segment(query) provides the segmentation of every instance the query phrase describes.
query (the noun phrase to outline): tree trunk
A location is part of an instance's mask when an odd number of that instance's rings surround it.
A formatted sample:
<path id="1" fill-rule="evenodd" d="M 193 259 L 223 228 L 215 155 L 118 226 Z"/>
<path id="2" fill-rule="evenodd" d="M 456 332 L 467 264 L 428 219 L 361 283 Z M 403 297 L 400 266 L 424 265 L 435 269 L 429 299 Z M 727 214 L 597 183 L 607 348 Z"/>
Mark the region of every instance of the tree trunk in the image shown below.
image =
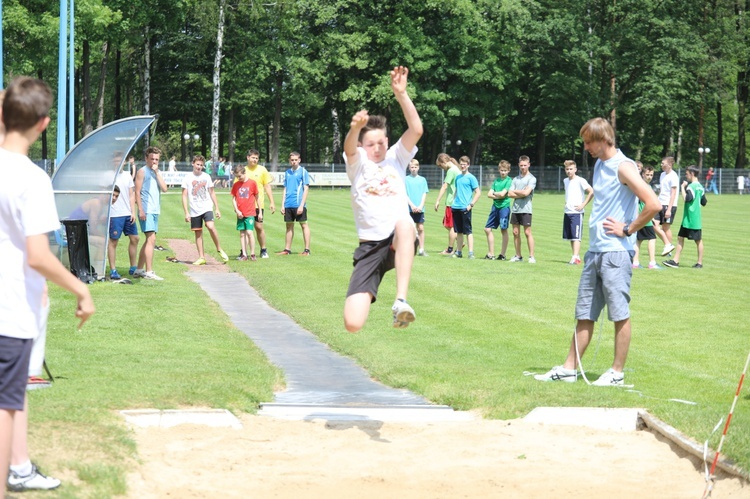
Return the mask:
<path id="1" fill-rule="evenodd" d="M 341 140 L 338 111 L 333 107 L 331 108 L 332 126 L 333 131 L 332 138 L 332 161 L 335 165 L 335 163 L 342 163 L 343 161 L 341 149 Z"/>
<path id="2" fill-rule="evenodd" d="M 218 165 L 220 105 L 221 96 L 220 89 L 220 80 L 222 53 L 224 29 L 224 16 L 226 0 L 221 0 L 219 7 L 219 17 L 217 33 L 217 45 L 214 64 L 213 81 L 214 92 L 213 95 L 212 121 L 211 128 L 211 158 L 212 164 Z"/>
<path id="3" fill-rule="evenodd" d="M 722 106 L 721 101 L 717 100 L 717 145 L 717 167 L 722 169 L 723 165 L 723 127 L 722 110 Z"/>
<path id="4" fill-rule="evenodd" d="M 83 116 L 83 121 L 82 125 L 83 129 L 83 134 L 86 135 L 93 130 L 92 119 L 93 121 L 93 112 L 91 100 L 90 81 L 90 44 L 88 40 L 84 40 L 82 46 L 82 78 L 83 90 L 82 94 Z"/>
<path id="5" fill-rule="evenodd" d="M 97 94 L 95 105 L 98 111 L 97 128 L 103 127 L 104 121 L 104 94 L 107 71 L 108 55 L 109 55 L 110 47 L 109 43 L 105 41 L 103 48 L 103 58 L 101 64 L 99 84 Z"/>
<path id="6" fill-rule="evenodd" d="M 236 145 L 236 135 L 235 112 L 235 107 L 236 106 L 232 105 L 229 110 L 228 119 L 228 140 L 229 148 L 227 161 L 231 164 L 234 164 L 234 157 Z"/>
<path id="7" fill-rule="evenodd" d="M 181 162 L 185 162 L 187 154 L 187 141 L 185 140 L 185 136 L 187 133 L 187 113 L 183 112 L 181 123 L 181 131 L 180 135 L 181 145 Z"/>
<path id="8" fill-rule="evenodd" d="M 283 74 L 281 70 L 276 72 L 275 78 L 274 109 L 274 113 L 271 144 L 271 171 L 278 171 L 279 157 L 281 116 L 282 110 L 282 96 Z"/>
<path id="9" fill-rule="evenodd" d="M 677 150 L 676 152 L 675 163 L 679 168 L 679 166 L 681 162 L 682 148 L 683 134 L 683 128 L 684 127 L 680 126 L 678 132 Z"/>
<path id="10" fill-rule="evenodd" d="M 121 117 L 121 89 L 120 74 L 121 52 L 119 48 L 116 51 L 115 70 L 115 74 L 114 79 L 115 83 L 114 96 L 114 119 L 118 121 Z"/>
<path id="11" fill-rule="evenodd" d="M 750 76 L 750 71 L 743 71 L 738 73 L 737 84 L 737 120 L 738 134 L 737 155 L 735 163 L 735 168 L 740 169 L 744 169 L 747 163 L 746 154 L 746 135 L 747 113 L 748 95 L 749 97 L 748 79 Z"/>
<path id="12" fill-rule="evenodd" d="M 151 79 L 150 68 L 151 64 L 150 35 L 149 27 L 146 25 L 144 36 L 144 64 L 142 77 L 143 79 L 143 111 L 145 115 L 150 115 L 150 87 Z M 148 135 L 146 135 L 146 139 L 148 142 Z"/>

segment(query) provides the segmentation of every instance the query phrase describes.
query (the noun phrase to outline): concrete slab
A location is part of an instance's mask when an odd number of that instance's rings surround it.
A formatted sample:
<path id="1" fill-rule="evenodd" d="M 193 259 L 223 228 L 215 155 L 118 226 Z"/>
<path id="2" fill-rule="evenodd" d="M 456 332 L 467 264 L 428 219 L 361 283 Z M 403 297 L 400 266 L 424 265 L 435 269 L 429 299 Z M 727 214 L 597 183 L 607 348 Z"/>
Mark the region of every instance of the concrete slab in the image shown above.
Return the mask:
<path id="1" fill-rule="evenodd" d="M 605 408 L 583 407 L 539 407 L 532 410 L 523 420 L 548 425 L 581 426 L 604 430 L 621 431 L 636 431 L 638 427 L 639 412 L 643 409 L 627 408 Z"/>
<path id="2" fill-rule="evenodd" d="M 465 422 L 475 420 L 474 414 L 468 412 L 454 411 L 451 407 L 434 405 L 426 406 L 422 405 L 377 407 L 367 406 L 327 406 L 312 404 L 262 404 L 258 415 L 290 420 L 300 420 L 311 421 L 315 420 L 338 421 L 367 421 L 390 422 Z"/>
<path id="3" fill-rule="evenodd" d="M 224 409 L 200 409 L 178 410 L 139 409 L 135 410 L 124 410 L 119 412 L 129 424 L 140 427 L 158 427 L 167 428 L 183 424 L 189 424 L 204 425 L 212 427 L 227 427 L 235 429 L 241 429 L 242 425 L 238 419 L 230 412 Z"/>

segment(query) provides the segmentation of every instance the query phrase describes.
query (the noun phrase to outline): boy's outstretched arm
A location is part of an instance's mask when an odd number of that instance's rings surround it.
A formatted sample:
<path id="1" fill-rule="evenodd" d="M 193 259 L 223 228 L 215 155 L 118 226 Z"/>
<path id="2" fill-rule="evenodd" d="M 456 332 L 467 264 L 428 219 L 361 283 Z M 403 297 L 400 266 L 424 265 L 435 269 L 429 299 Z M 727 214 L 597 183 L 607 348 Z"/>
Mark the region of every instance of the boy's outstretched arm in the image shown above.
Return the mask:
<path id="1" fill-rule="evenodd" d="M 423 128 L 421 120 L 415 107 L 407 92 L 407 84 L 409 69 L 403 66 L 396 66 L 391 72 L 391 86 L 395 97 L 400 105 L 408 126 L 407 130 L 403 134 L 401 138 L 402 143 L 407 150 L 411 150 L 417 143 L 423 133 Z"/>
<path id="2" fill-rule="evenodd" d="M 356 162 L 358 155 L 358 149 L 357 149 L 360 131 L 367 123 L 369 116 L 367 110 L 361 110 L 352 117 L 350 128 L 346 136 L 344 143 L 344 152 L 347 158 L 348 165 Z"/>

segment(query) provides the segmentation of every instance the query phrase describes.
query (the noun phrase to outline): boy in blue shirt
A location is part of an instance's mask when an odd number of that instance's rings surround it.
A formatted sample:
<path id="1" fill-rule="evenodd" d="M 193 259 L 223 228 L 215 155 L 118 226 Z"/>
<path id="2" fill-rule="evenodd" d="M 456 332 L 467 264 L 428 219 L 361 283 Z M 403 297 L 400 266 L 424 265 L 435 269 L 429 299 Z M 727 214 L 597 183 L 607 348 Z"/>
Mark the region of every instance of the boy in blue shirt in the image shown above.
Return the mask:
<path id="1" fill-rule="evenodd" d="M 472 222 L 472 210 L 480 195 L 480 189 L 476 177 L 468 171 L 470 162 L 468 156 L 462 156 L 459 160 L 459 166 L 462 173 L 456 177 L 456 191 L 453 203 L 451 207 L 454 225 L 454 229 L 457 235 L 456 250 L 453 255 L 454 258 L 462 258 L 463 236 L 466 234 L 469 253 L 468 258 L 474 259 L 473 245 Z"/>
<path id="2" fill-rule="evenodd" d="M 418 256 L 427 256 L 424 250 L 424 208 L 427 194 L 429 190 L 426 179 L 418 174 L 419 170 L 419 163 L 416 159 L 412 159 L 409 165 L 410 175 L 405 176 L 405 183 L 407 195 L 409 199 L 409 212 L 416 226 L 418 239 L 419 243 Z"/>
<path id="3" fill-rule="evenodd" d="M 286 224 L 286 230 L 285 249 L 277 254 L 282 255 L 292 255 L 291 249 L 294 233 L 294 223 L 299 222 L 303 233 L 304 247 L 303 256 L 310 256 L 310 231 L 307 222 L 307 214 L 306 201 L 309 190 L 309 175 L 306 169 L 300 166 L 301 160 L 300 153 L 294 151 L 290 153 L 289 160 L 291 167 L 285 174 L 283 191 L 282 195 L 283 201 L 281 212 Z"/>

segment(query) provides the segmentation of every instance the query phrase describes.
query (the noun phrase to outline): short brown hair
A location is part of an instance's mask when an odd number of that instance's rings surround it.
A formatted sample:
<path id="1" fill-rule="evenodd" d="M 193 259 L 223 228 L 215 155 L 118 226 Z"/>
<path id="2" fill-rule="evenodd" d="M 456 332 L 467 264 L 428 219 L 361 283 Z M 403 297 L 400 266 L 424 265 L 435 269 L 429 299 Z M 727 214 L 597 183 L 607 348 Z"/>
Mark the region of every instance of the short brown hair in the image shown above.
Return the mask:
<path id="1" fill-rule="evenodd" d="M 244 173 L 246 168 L 245 165 L 237 164 L 233 167 L 233 173 L 236 177 L 237 176 L 241 174 Z"/>
<path id="2" fill-rule="evenodd" d="M 465 162 L 470 164 L 471 162 L 469 157 L 467 156 L 462 156 L 459 158 L 459 162 Z"/>
<path id="3" fill-rule="evenodd" d="M 48 116 L 53 100 L 51 89 L 46 83 L 38 79 L 22 76 L 14 79 L 7 87 L 2 106 L 2 119 L 8 132 L 13 131 L 26 131 L 33 127 L 42 119 Z"/>
<path id="4" fill-rule="evenodd" d="M 361 142 L 364 135 L 368 132 L 374 130 L 381 130 L 385 133 L 387 129 L 387 121 L 385 117 L 381 115 L 372 115 L 368 117 L 367 124 L 359 131 L 358 141 Z"/>
<path id="5" fill-rule="evenodd" d="M 161 156 L 162 152 L 159 148 L 154 146 L 151 146 L 146 149 L 145 154 L 146 159 L 149 155 L 154 154 Z"/>
<path id="6" fill-rule="evenodd" d="M 673 166 L 675 162 L 675 161 L 674 157 L 670 156 L 666 156 L 668 157 L 665 157 L 661 160 L 672 166 Z"/>
<path id="7" fill-rule="evenodd" d="M 523 155 L 519 157 L 519 163 L 523 161 L 526 161 L 530 163 L 530 158 L 528 156 L 524 155 Z"/>
<path id="8" fill-rule="evenodd" d="M 260 159 L 260 154 L 258 150 L 254 149 L 249 149 L 247 153 L 247 156 L 255 155 L 259 157 Z"/>
<path id="9" fill-rule="evenodd" d="M 195 155 L 192 159 L 192 163 L 199 161 L 203 162 L 205 165 L 206 161 L 206 160 L 204 156 L 200 155 Z"/>
<path id="10" fill-rule="evenodd" d="M 575 167 L 577 166 L 575 162 L 576 161 L 570 160 L 566 160 L 564 163 L 564 167 L 572 166 Z"/>
<path id="11" fill-rule="evenodd" d="M 510 170 L 511 166 L 509 162 L 505 160 L 501 160 L 499 163 L 499 168 L 507 169 Z"/>
<path id="12" fill-rule="evenodd" d="M 609 122 L 603 118 L 593 118 L 585 123 L 580 130 L 579 135 L 585 142 L 604 141 L 610 146 L 614 146 L 615 142 L 614 130 Z"/>

